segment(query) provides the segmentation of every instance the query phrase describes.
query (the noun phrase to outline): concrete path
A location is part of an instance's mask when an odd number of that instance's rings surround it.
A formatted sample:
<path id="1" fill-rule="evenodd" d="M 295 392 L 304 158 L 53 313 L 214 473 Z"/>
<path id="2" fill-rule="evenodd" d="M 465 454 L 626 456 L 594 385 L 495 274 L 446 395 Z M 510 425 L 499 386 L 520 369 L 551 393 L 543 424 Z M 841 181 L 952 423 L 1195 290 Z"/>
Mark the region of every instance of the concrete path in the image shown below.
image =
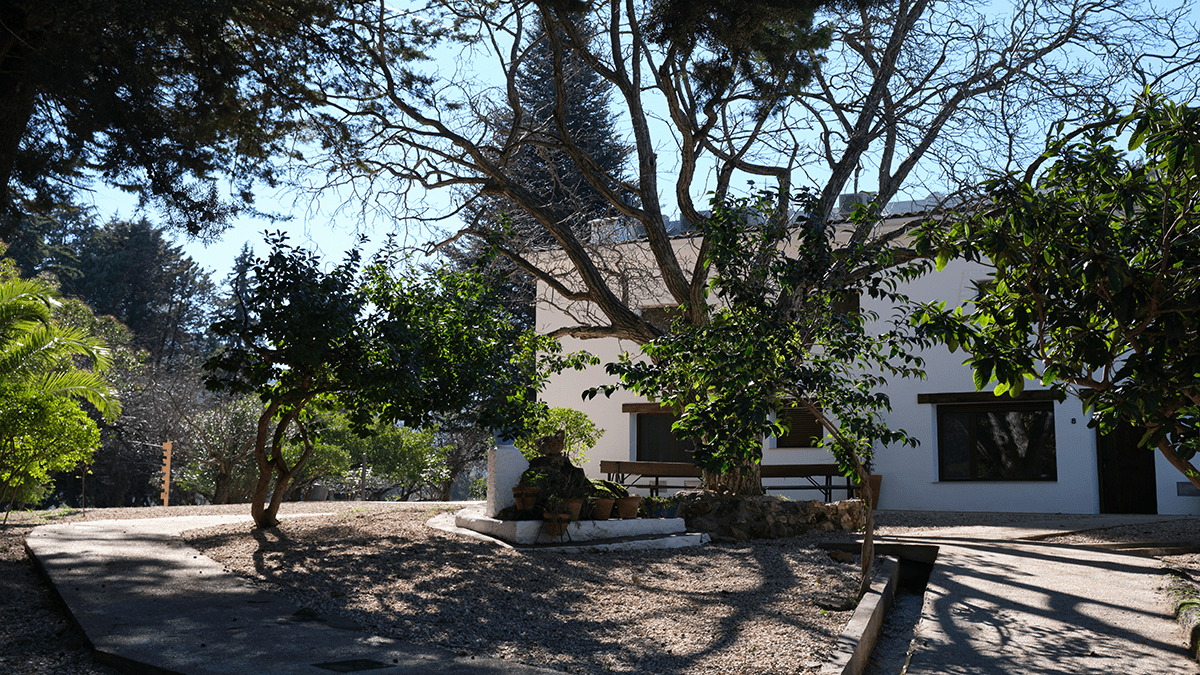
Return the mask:
<path id="1" fill-rule="evenodd" d="M 239 516 L 199 516 L 136 520 L 100 521 L 39 527 L 27 537 L 27 549 L 40 564 L 94 648 L 98 660 L 130 673 L 201 675 L 326 675 L 336 673 L 463 675 L 536 675 L 556 672 L 502 660 L 462 657 L 450 651 L 418 647 L 356 631 L 352 624 L 331 618 L 297 615 L 298 608 L 277 595 L 254 587 L 177 538 L 183 531 L 250 520 Z"/>
<path id="2" fill-rule="evenodd" d="M 1184 636 L 1163 602 L 1160 590 L 1168 581 L 1157 559 L 1124 553 L 1041 543 L 1029 538 L 1081 529 L 1066 516 L 1059 522 L 1040 522 L 1017 528 L 978 527 L 944 530 L 928 536 L 887 539 L 893 543 L 916 543 L 940 547 L 927 589 L 908 675 L 1021 675 L 1025 674 L 1200 673 L 1200 667 L 1187 656 Z M 1106 521 L 1088 520 L 1088 528 L 1161 520 L 1165 517 L 1118 516 Z"/>

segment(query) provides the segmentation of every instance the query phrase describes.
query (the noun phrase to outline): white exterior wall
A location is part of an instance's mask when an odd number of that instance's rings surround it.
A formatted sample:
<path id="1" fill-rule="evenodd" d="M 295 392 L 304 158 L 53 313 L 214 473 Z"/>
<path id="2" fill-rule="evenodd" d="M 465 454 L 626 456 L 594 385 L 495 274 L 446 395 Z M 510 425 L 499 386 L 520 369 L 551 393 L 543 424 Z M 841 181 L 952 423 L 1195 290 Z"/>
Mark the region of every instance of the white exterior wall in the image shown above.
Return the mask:
<path id="1" fill-rule="evenodd" d="M 893 410 L 890 423 L 920 440 L 919 447 L 882 448 L 876 451 L 875 471 L 883 476 L 879 507 L 883 509 L 1066 513 L 1098 513 L 1100 508 L 1096 436 L 1079 401 L 1072 398 L 1054 406 L 1057 466 L 1057 481 L 939 481 L 936 439 L 936 405 L 917 403 L 918 394 L 974 392 L 975 388 L 965 354 L 938 347 L 924 352 L 926 380 L 892 379 L 888 391 Z M 605 373 L 603 364 L 615 361 L 620 351 L 636 351 L 637 345 L 612 339 L 580 340 L 565 338 L 562 343 L 567 351 L 584 349 L 600 357 L 602 364 L 583 372 L 569 371 L 552 378 L 541 398 L 552 405 L 584 411 L 606 434 L 587 456 L 586 471 L 591 477 L 601 477 L 598 461 L 636 459 L 635 415 L 621 412 L 621 404 L 646 401 L 625 391 L 583 402 L 581 391 L 617 380 Z M 944 300 L 950 308 L 963 302 L 973 290 L 970 280 L 985 278 L 986 268 L 955 260 L 944 269 L 907 284 L 906 292 L 915 300 Z M 1159 514 L 1200 514 L 1200 497 L 1177 497 L 1175 483 L 1186 479 L 1156 453 L 1156 479 Z M 763 464 L 833 463 L 832 455 L 820 449 L 774 449 L 770 438 L 764 448 Z M 538 330 L 543 333 L 566 324 L 565 314 L 541 304 L 538 311 Z M 875 310 L 885 319 L 891 316 L 891 309 L 864 297 L 862 308 Z M 784 493 L 795 499 L 814 499 L 821 493 L 809 490 Z M 1030 383 L 1027 390 L 1043 388 Z"/>

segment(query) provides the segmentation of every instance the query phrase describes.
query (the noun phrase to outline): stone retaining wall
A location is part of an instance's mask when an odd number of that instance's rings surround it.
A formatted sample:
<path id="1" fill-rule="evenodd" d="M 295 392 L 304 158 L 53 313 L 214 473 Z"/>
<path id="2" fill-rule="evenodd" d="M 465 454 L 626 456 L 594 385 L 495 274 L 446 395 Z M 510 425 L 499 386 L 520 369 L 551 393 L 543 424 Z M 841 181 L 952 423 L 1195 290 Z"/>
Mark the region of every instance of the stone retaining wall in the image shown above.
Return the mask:
<path id="1" fill-rule="evenodd" d="M 818 501 L 792 501 L 773 496 L 739 497 L 698 490 L 679 492 L 681 501 L 680 514 L 685 520 L 688 531 L 709 533 L 714 540 L 731 540 L 742 541 L 750 539 L 790 537 L 812 531 L 856 530 L 865 526 L 866 512 L 865 504 L 860 500 L 848 500 L 825 504 Z"/>

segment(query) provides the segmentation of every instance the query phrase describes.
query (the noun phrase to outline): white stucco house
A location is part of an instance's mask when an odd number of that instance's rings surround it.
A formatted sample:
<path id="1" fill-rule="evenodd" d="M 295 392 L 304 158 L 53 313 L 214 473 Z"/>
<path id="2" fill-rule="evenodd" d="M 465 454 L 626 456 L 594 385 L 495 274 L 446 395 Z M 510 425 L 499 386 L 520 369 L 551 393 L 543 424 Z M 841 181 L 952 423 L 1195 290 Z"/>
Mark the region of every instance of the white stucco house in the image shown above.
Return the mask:
<path id="1" fill-rule="evenodd" d="M 975 391 L 970 369 L 963 364 L 966 355 L 938 347 L 925 352 L 926 380 L 892 380 L 888 390 L 893 409 L 889 422 L 921 440 L 918 448 L 877 448 L 874 471 L 883 476 L 879 508 L 890 509 L 1065 513 L 1129 513 L 1200 514 L 1200 494 L 1154 450 L 1137 450 L 1134 433 L 1099 439 L 1077 398 L 1055 403 L 1047 390 L 1030 387 L 1018 400 Z M 616 381 L 599 365 L 582 372 L 568 371 L 553 378 L 541 396 L 548 404 L 584 411 L 606 433 L 587 457 L 585 468 L 591 477 L 603 477 L 598 464 L 603 460 L 687 461 L 687 453 L 670 434 L 671 414 L 627 391 L 583 401 L 584 390 Z M 986 278 L 986 268 L 959 261 L 908 284 L 904 291 L 915 300 L 943 300 L 954 306 L 974 292 L 972 281 Z M 764 440 L 763 465 L 833 463 L 829 452 L 811 447 L 813 429 L 797 418 L 789 438 Z M 540 285 L 536 328 L 542 333 L 575 323 L 588 307 L 563 303 L 546 285 Z M 615 361 L 621 352 L 637 353 L 638 345 L 614 339 L 562 339 L 565 350 L 587 350 L 600 358 L 602 364 Z M 649 279 L 630 289 L 643 312 L 661 311 L 668 299 Z M 694 240 L 681 236 L 674 240 L 682 259 L 697 248 Z M 889 317 L 889 310 L 863 297 L 862 306 Z M 820 494 L 812 491 L 781 492 L 796 499 L 813 499 Z M 638 242 L 630 242 L 624 255 L 637 255 Z M 997 458 L 1004 458 L 1005 470 L 997 469 Z"/>

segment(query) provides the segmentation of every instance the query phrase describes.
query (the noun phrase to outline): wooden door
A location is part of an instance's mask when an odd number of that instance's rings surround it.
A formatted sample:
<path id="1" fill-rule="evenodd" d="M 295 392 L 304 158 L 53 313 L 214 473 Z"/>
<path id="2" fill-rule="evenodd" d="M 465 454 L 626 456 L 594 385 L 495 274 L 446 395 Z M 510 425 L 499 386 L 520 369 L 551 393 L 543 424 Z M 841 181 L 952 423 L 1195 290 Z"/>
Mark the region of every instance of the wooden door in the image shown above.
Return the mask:
<path id="1" fill-rule="evenodd" d="M 1106 435 L 1097 434 L 1097 443 L 1099 471 L 1100 512 L 1116 514 L 1157 514 L 1157 502 L 1153 448 L 1138 448 L 1137 444 L 1144 432 L 1139 428 L 1128 425 L 1121 425 L 1118 430 Z"/>

